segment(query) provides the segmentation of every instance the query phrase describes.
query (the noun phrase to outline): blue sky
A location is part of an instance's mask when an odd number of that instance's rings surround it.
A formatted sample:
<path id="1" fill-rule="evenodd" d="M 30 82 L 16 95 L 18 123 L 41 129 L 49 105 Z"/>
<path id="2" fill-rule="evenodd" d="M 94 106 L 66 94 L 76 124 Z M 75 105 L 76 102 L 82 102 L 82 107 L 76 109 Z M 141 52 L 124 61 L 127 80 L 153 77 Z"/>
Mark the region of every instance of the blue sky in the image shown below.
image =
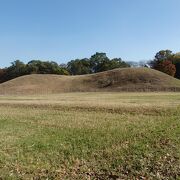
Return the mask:
<path id="1" fill-rule="evenodd" d="M 78 58 L 89 57 L 96 52 L 106 52 L 110 58 L 116 57 L 120 57 L 125 60 L 130 61 L 144 60 L 153 58 L 154 54 L 161 49 L 170 49 L 175 52 L 180 51 L 180 25 L 179 21 L 180 17 L 180 0 L 0 0 L 0 67 L 9 66 L 11 62 L 17 59 L 27 62 L 33 59 L 49 60 L 53 60 L 59 63 L 64 63 L 72 59 Z"/>

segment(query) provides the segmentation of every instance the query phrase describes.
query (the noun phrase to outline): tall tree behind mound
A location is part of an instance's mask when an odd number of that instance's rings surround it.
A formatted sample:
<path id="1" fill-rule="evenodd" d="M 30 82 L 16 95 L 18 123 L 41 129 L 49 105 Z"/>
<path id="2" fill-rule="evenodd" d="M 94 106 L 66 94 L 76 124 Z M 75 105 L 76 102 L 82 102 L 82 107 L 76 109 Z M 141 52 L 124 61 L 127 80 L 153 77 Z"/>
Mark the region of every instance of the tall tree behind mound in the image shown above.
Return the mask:
<path id="1" fill-rule="evenodd" d="M 71 75 L 79 75 L 96 73 L 111 70 L 116 68 L 120 68 L 129 67 L 131 66 L 120 58 L 109 59 L 106 54 L 107 53 L 99 53 L 97 52 L 96 54 L 92 55 L 90 59 L 86 58 L 82 59 L 70 60 L 72 61 L 68 62 L 67 67 L 68 70 Z"/>
<path id="2" fill-rule="evenodd" d="M 172 51 L 168 50 L 162 50 L 160 51 L 155 55 L 155 59 L 154 60 L 150 62 L 150 64 L 152 68 L 165 73 L 174 77 L 179 78 L 180 78 L 180 55 L 173 54 Z"/>

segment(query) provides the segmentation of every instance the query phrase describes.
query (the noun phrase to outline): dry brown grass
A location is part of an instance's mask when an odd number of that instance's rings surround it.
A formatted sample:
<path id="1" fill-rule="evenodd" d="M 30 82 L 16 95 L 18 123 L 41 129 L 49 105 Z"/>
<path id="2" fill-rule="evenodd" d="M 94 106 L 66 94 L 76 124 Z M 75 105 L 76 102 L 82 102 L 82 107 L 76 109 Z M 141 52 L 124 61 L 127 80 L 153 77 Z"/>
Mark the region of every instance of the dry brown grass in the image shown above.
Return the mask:
<path id="1" fill-rule="evenodd" d="M 125 68 L 121 69 L 117 69 L 105 72 L 94 74 L 89 75 L 73 76 L 47 75 L 31 75 L 20 77 L 2 84 L 0 86 L 0 94 L 53 94 L 67 92 L 104 92 L 135 91 L 180 91 L 180 81 L 176 79 L 158 71 L 150 69 L 144 68 Z"/>

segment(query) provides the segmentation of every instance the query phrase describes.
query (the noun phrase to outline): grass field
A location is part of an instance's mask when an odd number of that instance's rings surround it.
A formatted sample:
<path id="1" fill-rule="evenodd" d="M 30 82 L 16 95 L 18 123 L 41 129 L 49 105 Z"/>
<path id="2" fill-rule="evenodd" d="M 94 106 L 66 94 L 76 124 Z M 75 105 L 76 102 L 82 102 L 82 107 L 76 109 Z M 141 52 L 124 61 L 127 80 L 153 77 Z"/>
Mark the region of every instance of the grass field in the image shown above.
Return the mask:
<path id="1" fill-rule="evenodd" d="M 66 94 L 37 96 L 0 96 L 0 179 L 86 179 L 180 179 L 180 93 L 64 93 Z"/>

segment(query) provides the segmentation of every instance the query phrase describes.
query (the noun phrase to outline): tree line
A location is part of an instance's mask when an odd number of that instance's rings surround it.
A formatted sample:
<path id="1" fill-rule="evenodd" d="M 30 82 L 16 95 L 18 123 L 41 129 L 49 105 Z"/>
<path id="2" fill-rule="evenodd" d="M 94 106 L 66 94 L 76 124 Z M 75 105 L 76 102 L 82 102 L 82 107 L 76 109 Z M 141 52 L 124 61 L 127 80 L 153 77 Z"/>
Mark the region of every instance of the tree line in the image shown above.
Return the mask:
<path id="1" fill-rule="evenodd" d="M 78 75 L 89 74 L 111 70 L 117 68 L 132 67 L 134 66 L 132 62 L 130 63 L 124 61 L 120 58 L 115 58 L 111 59 L 107 57 L 106 53 L 96 53 L 89 58 L 77 59 L 69 61 L 67 64 L 60 64 L 60 65 L 53 61 L 49 61 L 33 60 L 26 64 L 19 60 L 12 62 L 10 66 L 6 68 L 0 69 L 0 83 L 7 81 L 20 76 L 32 74 L 46 74 L 69 75 Z M 136 66 L 150 67 L 157 70 L 165 73 L 176 78 L 180 79 L 180 53 L 173 53 L 169 50 L 161 50 L 156 54 L 154 59 L 148 62 L 135 62 Z"/>
<path id="2" fill-rule="evenodd" d="M 68 75 L 78 75 L 89 74 L 110 70 L 117 68 L 128 67 L 130 67 L 131 66 L 120 58 L 117 58 L 111 59 L 107 57 L 106 53 L 97 53 L 88 58 L 71 60 L 66 64 L 60 64 L 60 65 L 53 61 L 49 61 L 33 60 L 29 62 L 26 64 L 19 60 L 17 60 L 11 63 L 11 66 L 10 66 L 6 68 L 0 69 L 0 83 L 13 79 L 20 76 L 32 74 L 47 74 Z"/>

